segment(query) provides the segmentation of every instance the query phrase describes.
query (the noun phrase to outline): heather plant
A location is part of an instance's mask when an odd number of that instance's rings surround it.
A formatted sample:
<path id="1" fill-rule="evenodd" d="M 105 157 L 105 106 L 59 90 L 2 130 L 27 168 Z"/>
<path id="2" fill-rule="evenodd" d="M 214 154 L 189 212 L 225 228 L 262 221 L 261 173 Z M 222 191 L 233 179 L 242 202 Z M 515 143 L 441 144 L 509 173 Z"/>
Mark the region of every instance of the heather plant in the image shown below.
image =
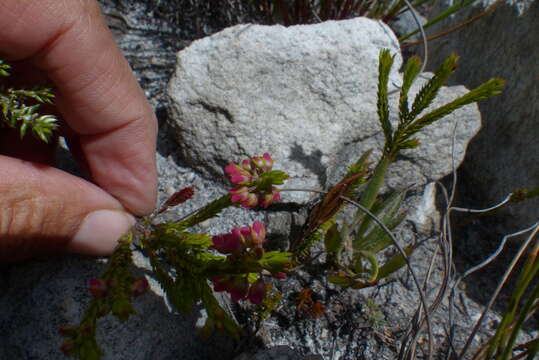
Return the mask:
<path id="1" fill-rule="evenodd" d="M 379 195 L 388 169 L 401 150 L 415 148 L 420 145 L 414 135 L 422 129 L 463 106 L 499 94 L 503 85 L 502 79 L 492 79 L 449 103 L 435 109 L 429 108 L 441 87 L 455 70 L 458 58 L 452 55 L 421 88 L 413 100 L 409 100 L 409 91 L 421 68 L 420 60 L 413 56 L 405 65 L 398 103 L 398 120 L 390 120 L 388 84 L 389 75 L 394 59 L 386 49 L 380 53 L 377 113 L 385 139 L 381 158 L 372 168 L 369 159 L 371 152 L 367 152 L 351 165 L 342 180 L 332 187 L 310 211 L 301 236 L 291 240 L 290 252 L 266 250 L 266 226 L 258 221 L 214 236 L 194 231 L 197 225 L 220 214 L 226 207 L 265 208 L 280 200 L 285 189 L 281 188 L 288 176 L 282 171 L 273 169 L 274 159 L 267 153 L 227 165 L 224 171 L 233 186 L 226 194 L 177 221 L 157 223 L 156 216 L 189 200 L 194 194 L 193 188 L 186 187 L 173 194 L 153 215 L 140 219 L 130 232 L 121 237 L 104 273 L 88 282 L 88 289 L 91 299 L 78 325 L 61 327 L 60 334 L 66 338 L 61 348 L 66 355 L 88 360 L 99 359 L 103 354 L 95 338 L 99 318 L 111 314 L 124 322 L 135 313 L 134 299 L 144 293 L 149 287 L 148 279 L 137 277 L 133 272 L 133 251 L 139 251 L 149 259 L 152 278 L 158 283 L 175 309 L 184 314 L 191 312 L 195 304 L 202 304 L 208 315 L 200 334 L 207 336 L 216 330 L 224 331 L 237 338 L 241 335 L 242 329 L 216 298 L 215 293 L 226 293 L 232 301 L 250 303 L 253 317 L 261 322 L 276 309 L 283 296 L 275 285 L 294 274 L 294 269 L 305 264 L 313 265 L 315 259 L 310 256 L 313 247 L 323 244 L 326 256 L 320 265 L 330 281 L 340 286 L 358 289 L 376 284 L 405 265 L 412 271 L 407 259 L 414 246 L 401 248 L 391 232 L 404 220 L 401 204 L 406 192 L 397 192 L 384 197 Z M 484 354 L 505 354 L 499 359 L 506 359 L 515 342 L 515 334 L 529 315 L 537 310 L 537 286 L 531 281 L 537 274 L 537 244 L 525 265 L 510 308 Z M 53 97 L 50 89 L 15 90 L 2 83 L 0 99 L 3 103 L 3 125 L 18 128 L 23 136 L 28 129 L 45 142 L 49 140 L 57 120 L 49 115 L 39 115 L 36 107 L 26 111 L 24 101 L 32 100 L 41 103 L 50 103 Z M 303 289 L 297 305 L 316 318 L 325 312 L 324 305 L 311 297 L 310 289 Z M 339 217 L 348 204 L 358 208 L 351 221 Z M 537 190 L 515 193 L 514 202 L 536 195 Z M 384 261 L 383 251 L 393 244 L 400 252 Z M 537 352 L 537 340 L 523 345 L 532 358 Z M 380 326 L 384 323 L 377 311 L 372 311 L 373 321 Z M 7 64 L 0 62 L 2 77 L 9 75 Z M 519 305 L 526 289 L 532 291 L 523 306 Z M 425 300 L 422 295 L 422 305 L 427 308 Z"/>

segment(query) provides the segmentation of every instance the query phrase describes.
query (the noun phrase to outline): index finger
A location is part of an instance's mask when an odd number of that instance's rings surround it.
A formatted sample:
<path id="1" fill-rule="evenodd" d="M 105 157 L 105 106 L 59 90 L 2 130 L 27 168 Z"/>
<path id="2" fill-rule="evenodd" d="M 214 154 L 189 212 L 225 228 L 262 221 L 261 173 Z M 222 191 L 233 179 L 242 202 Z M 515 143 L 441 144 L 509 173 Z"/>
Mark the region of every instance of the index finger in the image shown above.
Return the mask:
<path id="1" fill-rule="evenodd" d="M 117 198 L 130 211 L 139 215 L 151 212 L 155 203 L 157 178 L 155 161 L 156 119 L 126 60 L 116 45 L 102 15 L 98 4 L 93 0 L 41 0 L 37 1 L 3 0 L 0 4 L 3 25 L 0 29 L 0 52 L 12 60 L 30 59 L 35 66 L 42 70 L 55 85 L 57 94 L 56 103 L 64 119 L 78 137 L 78 146 L 82 152 L 92 177 L 98 185 Z"/>

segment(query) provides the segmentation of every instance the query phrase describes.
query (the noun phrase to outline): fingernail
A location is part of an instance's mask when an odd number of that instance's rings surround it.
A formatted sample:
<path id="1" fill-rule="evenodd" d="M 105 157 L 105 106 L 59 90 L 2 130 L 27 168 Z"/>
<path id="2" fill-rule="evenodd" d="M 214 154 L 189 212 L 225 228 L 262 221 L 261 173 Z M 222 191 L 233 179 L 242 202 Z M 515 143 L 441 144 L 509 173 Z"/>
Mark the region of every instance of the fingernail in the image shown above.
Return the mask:
<path id="1" fill-rule="evenodd" d="M 76 234 L 68 246 L 67 251 L 83 254 L 97 255 L 102 256 L 111 254 L 117 244 L 117 240 L 135 224 L 135 218 L 131 215 L 122 211 L 110 210 L 97 210 L 87 215 L 82 222 Z"/>

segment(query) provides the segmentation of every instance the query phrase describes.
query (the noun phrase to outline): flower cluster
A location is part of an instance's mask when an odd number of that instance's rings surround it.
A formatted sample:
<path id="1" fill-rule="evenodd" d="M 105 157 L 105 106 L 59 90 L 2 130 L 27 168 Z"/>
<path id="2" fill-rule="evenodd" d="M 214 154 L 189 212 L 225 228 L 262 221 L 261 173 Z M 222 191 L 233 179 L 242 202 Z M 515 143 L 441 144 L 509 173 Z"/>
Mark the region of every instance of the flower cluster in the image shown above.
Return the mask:
<path id="1" fill-rule="evenodd" d="M 264 300 L 266 293 L 266 285 L 261 276 L 256 281 L 249 285 L 249 283 L 247 275 L 243 275 L 239 276 L 235 275 L 229 275 L 227 276 L 216 276 L 211 278 L 214 287 L 214 291 L 219 292 L 226 291 L 231 295 L 231 299 L 236 302 L 238 301 L 247 299 L 254 304 L 259 304 Z"/>
<path id="2" fill-rule="evenodd" d="M 263 244 L 266 236 L 266 230 L 264 224 L 256 220 L 251 227 L 233 228 L 230 233 L 213 236 L 211 248 L 216 250 L 221 253 L 228 255 L 228 259 L 259 260 L 264 256 Z M 215 276 L 211 278 L 215 291 L 218 292 L 226 291 L 230 294 L 233 301 L 248 300 L 254 304 L 260 304 L 264 299 L 266 295 L 266 284 L 260 274 L 255 282 L 249 283 L 248 274 L 235 274 L 233 275 L 227 275 Z M 275 273 L 275 277 L 282 279 L 286 276 L 283 272 Z"/>
<path id="3" fill-rule="evenodd" d="M 88 290 L 92 296 L 100 298 L 109 296 L 111 288 L 114 286 L 114 281 L 111 279 L 106 280 L 93 278 L 89 280 L 88 285 Z M 137 297 L 143 294 L 148 288 L 149 284 L 146 278 L 139 278 L 132 282 L 130 289 L 131 291 L 131 296 Z"/>
<path id="4" fill-rule="evenodd" d="M 237 203 L 246 208 L 251 208 L 258 205 L 262 207 L 266 208 L 274 201 L 280 200 L 281 196 L 278 188 L 270 184 L 263 184 L 262 178 L 264 173 L 268 173 L 273 167 L 274 161 L 268 153 L 264 153 L 261 157 L 254 157 L 244 160 L 240 164 L 230 163 L 225 167 L 225 171 L 232 183 L 239 186 L 229 191 L 232 196 L 231 201 Z"/>
<path id="5" fill-rule="evenodd" d="M 255 221 L 252 226 L 249 227 L 233 228 L 231 233 L 224 234 L 213 236 L 211 249 L 212 248 L 223 254 L 239 254 L 248 249 L 259 259 L 263 253 L 263 248 L 262 246 L 265 240 L 266 232 L 265 225 L 258 221 Z"/>

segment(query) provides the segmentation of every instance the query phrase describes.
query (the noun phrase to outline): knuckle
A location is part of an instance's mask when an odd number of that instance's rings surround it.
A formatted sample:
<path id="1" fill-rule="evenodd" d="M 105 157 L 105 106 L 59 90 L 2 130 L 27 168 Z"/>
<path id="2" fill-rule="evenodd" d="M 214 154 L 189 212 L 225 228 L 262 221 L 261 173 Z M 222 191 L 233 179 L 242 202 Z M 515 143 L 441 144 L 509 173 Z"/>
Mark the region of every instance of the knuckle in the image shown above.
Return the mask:
<path id="1" fill-rule="evenodd" d="M 40 196 L 34 193 L 26 191 L 22 192 L 18 191 L 11 194 L 8 199 L 4 199 L 4 204 L 0 210 L 0 237 L 7 237 L 16 236 L 25 237 L 39 233 L 43 231 L 43 217 L 45 210 L 40 200 Z"/>

